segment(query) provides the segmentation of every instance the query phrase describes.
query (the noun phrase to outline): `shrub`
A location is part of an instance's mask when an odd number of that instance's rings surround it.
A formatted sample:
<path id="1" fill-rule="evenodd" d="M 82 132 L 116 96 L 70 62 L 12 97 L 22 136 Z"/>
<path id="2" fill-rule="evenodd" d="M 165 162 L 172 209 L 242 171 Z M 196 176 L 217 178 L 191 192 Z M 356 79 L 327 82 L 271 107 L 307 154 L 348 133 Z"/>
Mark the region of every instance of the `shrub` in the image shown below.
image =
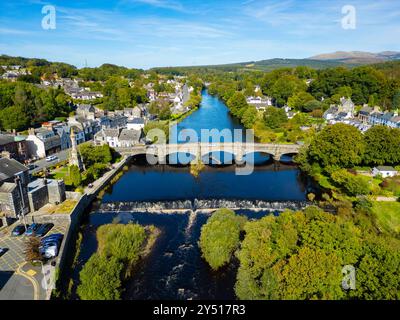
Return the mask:
<path id="1" fill-rule="evenodd" d="M 213 214 L 202 228 L 199 244 L 204 258 L 209 264 L 213 270 L 217 270 L 224 265 L 229 262 L 233 253 L 239 245 L 241 229 L 245 221 L 245 217 L 237 216 L 233 211 L 226 209 L 220 209 Z"/>
<path id="2" fill-rule="evenodd" d="M 115 258 L 108 258 L 95 253 L 85 265 L 80 273 L 80 284 L 77 289 L 77 293 L 82 300 L 116 300 L 120 299 L 120 293 L 121 281 L 120 276 L 124 265 Z"/>

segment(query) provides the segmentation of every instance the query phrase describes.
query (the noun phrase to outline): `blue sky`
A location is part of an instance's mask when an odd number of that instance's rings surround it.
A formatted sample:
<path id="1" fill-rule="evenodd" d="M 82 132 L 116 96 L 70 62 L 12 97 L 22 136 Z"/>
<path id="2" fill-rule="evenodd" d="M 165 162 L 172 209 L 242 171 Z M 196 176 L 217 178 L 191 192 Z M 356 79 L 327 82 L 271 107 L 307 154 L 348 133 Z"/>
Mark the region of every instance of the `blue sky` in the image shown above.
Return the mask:
<path id="1" fill-rule="evenodd" d="M 80 67 L 86 65 L 93 67 L 107 62 L 130 67 L 148 68 L 158 66 L 194 65 L 227 63 L 277 58 L 303 58 L 326 52 L 358 50 L 376 52 L 389 50 L 400 51 L 400 0 L 394 0 L 230 0 L 102 0 L 92 1 L 70 0 L 66 1 L 14 0 L 0 2 L 0 53 L 5 54 L 45 58 L 50 60 L 67 62 Z M 43 15 L 41 11 L 46 3 L 56 7 L 56 30 L 44 30 L 41 26 Z M 356 10 L 357 22 L 355 30 L 346 30 L 341 27 L 343 5 L 353 5 Z"/>

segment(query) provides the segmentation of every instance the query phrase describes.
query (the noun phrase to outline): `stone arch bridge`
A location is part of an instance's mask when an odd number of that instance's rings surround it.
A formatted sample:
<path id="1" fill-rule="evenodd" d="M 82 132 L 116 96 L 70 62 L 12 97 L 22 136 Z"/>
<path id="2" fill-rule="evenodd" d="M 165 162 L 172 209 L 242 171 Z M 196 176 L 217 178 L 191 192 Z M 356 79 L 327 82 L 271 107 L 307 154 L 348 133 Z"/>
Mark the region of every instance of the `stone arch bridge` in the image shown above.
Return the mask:
<path id="1" fill-rule="evenodd" d="M 276 144 L 254 143 L 243 143 L 239 142 L 231 143 L 206 143 L 202 142 L 200 143 L 166 144 L 155 144 L 147 146 L 143 145 L 124 148 L 116 148 L 116 151 L 123 155 L 129 156 L 144 155 L 156 156 L 159 163 L 165 163 L 168 156 L 175 154 L 191 154 L 194 162 L 207 157 L 212 153 L 221 152 L 229 153 L 233 155 L 236 162 L 238 163 L 242 162 L 245 155 L 253 153 L 263 153 L 271 155 L 275 161 L 279 161 L 283 155 L 290 155 L 297 154 L 302 146 L 295 144 Z"/>

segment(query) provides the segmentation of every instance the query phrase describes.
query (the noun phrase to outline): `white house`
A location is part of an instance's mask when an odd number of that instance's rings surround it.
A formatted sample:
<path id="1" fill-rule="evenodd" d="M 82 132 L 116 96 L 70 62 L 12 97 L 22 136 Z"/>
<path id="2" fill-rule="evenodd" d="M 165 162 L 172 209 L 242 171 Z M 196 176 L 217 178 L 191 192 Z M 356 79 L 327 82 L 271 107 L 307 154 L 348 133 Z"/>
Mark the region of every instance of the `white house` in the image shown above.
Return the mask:
<path id="1" fill-rule="evenodd" d="M 144 118 L 134 118 L 132 119 L 127 121 L 127 129 L 131 130 L 135 130 L 140 131 L 145 128 L 145 122 Z"/>
<path id="2" fill-rule="evenodd" d="M 29 134 L 26 140 L 28 151 L 31 157 L 43 158 L 51 154 L 61 151 L 61 140 L 59 136 L 52 131 L 42 128 L 36 130 L 32 128 L 33 129 L 29 129 Z"/>
<path id="3" fill-rule="evenodd" d="M 383 178 L 392 177 L 396 176 L 398 173 L 398 171 L 392 167 L 390 166 L 380 166 L 373 168 L 372 172 L 373 176 L 377 176 L 379 175 L 383 177 Z"/>

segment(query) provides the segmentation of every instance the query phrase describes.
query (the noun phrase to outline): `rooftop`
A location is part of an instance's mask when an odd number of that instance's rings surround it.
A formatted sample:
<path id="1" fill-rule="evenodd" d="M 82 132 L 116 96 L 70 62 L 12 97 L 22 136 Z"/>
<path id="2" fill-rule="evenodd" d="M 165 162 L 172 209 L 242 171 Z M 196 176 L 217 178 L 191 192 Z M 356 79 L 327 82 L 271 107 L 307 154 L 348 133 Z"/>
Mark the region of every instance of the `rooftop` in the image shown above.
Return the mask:
<path id="1" fill-rule="evenodd" d="M 0 182 L 8 179 L 14 176 L 18 173 L 25 171 L 28 171 L 28 168 L 23 165 L 17 161 L 13 159 L 4 158 L 0 158 Z"/>
<path id="2" fill-rule="evenodd" d="M 390 166 L 379 166 L 375 168 L 378 169 L 380 171 L 386 171 L 397 172 L 397 171 L 394 167 Z"/>

